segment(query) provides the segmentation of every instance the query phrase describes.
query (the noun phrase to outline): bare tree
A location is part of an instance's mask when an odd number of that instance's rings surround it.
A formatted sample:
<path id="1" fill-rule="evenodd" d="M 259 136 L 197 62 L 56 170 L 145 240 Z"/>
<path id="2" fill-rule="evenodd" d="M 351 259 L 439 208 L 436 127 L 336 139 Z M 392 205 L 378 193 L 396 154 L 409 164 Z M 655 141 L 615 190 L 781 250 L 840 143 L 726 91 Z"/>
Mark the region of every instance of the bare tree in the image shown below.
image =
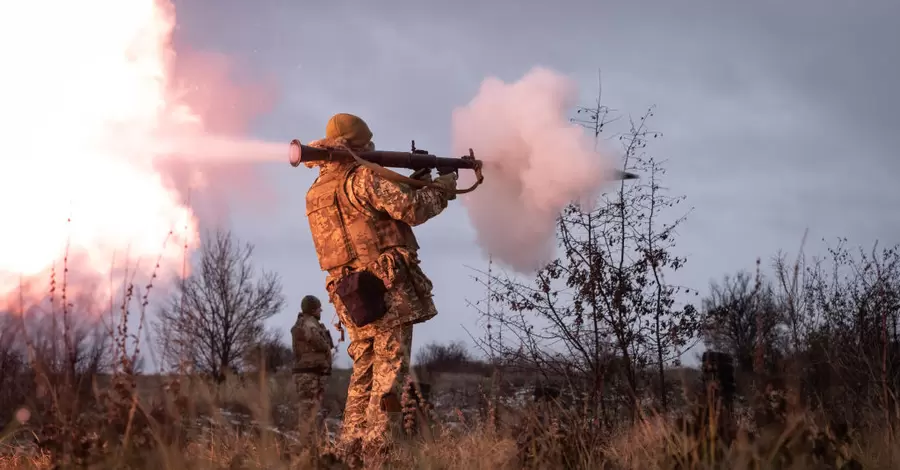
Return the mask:
<path id="1" fill-rule="evenodd" d="M 694 337 L 699 325 L 699 316 L 692 304 L 676 305 L 676 298 L 679 293 L 698 293 L 691 289 L 666 282 L 665 275 L 683 268 L 686 258 L 671 254 L 675 244 L 675 229 L 686 219 L 684 214 L 667 223 L 661 218 L 661 211 L 672 208 L 684 201 L 684 196 L 671 197 L 666 194 L 666 188 L 661 185 L 659 179 L 666 172 L 661 162 L 650 156 L 645 159 L 638 159 L 647 175 L 644 193 L 638 195 L 634 204 L 645 209 L 637 218 L 640 228 L 637 232 L 636 247 L 641 256 L 640 260 L 649 272 L 647 288 L 643 290 L 647 298 L 640 306 L 639 316 L 649 319 L 649 341 L 656 360 L 657 384 L 661 409 L 668 409 L 668 390 L 665 374 L 666 367 L 673 360 L 679 363 L 681 352 Z M 645 136 L 649 137 L 650 133 L 646 131 Z M 660 135 L 653 132 L 653 137 Z"/>
<path id="2" fill-rule="evenodd" d="M 778 328 L 781 323 L 781 312 L 777 303 L 772 285 L 759 273 L 755 281 L 747 271 L 740 271 L 733 276 L 725 275 L 721 282 L 711 282 L 709 293 L 703 301 L 704 324 L 703 329 L 703 338 L 707 345 L 717 350 L 729 352 L 735 358 L 739 371 L 746 373 L 754 372 L 757 354 L 762 354 L 764 362 L 771 364 L 777 347 Z"/>
<path id="3" fill-rule="evenodd" d="M 478 280 L 489 290 L 492 299 L 508 308 L 490 310 L 474 305 L 504 332 L 504 342 L 492 335 L 492 343 L 480 345 L 504 356 L 506 362 L 529 366 L 547 379 L 565 377 L 569 384 L 587 394 L 588 409 L 606 416 L 605 392 L 609 387 L 614 396 L 621 398 L 631 417 L 637 416 L 644 369 L 651 364 L 658 364 L 661 373 L 666 364 L 678 356 L 677 349 L 693 336 L 694 309 L 688 306 L 677 307 L 674 299 L 680 288 L 666 284 L 662 273 L 679 269 L 685 260 L 670 255 L 676 228 L 684 218 L 677 217 L 667 224 L 660 223 L 663 210 L 679 203 L 682 199 L 666 197 L 660 187 L 661 165 L 644 154 L 647 141 L 660 135 L 646 127 L 652 108 L 619 137 L 625 150 L 624 169 L 644 173 L 648 183 L 622 182 L 613 193 L 604 195 L 596 209 L 588 211 L 571 204 L 557 222 L 557 240 L 562 254 L 538 272 L 531 283 L 504 276 L 479 276 Z M 587 118 L 576 120 L 598 137 L 608 122 L 610 110 L 598 103 L 596 107 L 579 109 L 578 114 Z M 665 397 L 665 385 L 661 379 L 661 392 Z"/>
<path id="4" fill-rule="evenodd" d="M 250 351 L 260 343 L 265 331 L 264 321 L 276 314 L 284 305 L 279 277 L 275 273 L 264 272 L 257 277 L 252 261 L 253 245 L 243 244 L 234 238 L 230 232 L 218 231 L 215 236 L 205 235 L 198 268 L 182 282 L 178 291 L 159 312 L 156 324 L 157 337 L 167 365 L 177 367 L 186 361 L 199 371 L 208 374 L 218 381 L 223 380 L 227 372 L 240 370 Z"/>

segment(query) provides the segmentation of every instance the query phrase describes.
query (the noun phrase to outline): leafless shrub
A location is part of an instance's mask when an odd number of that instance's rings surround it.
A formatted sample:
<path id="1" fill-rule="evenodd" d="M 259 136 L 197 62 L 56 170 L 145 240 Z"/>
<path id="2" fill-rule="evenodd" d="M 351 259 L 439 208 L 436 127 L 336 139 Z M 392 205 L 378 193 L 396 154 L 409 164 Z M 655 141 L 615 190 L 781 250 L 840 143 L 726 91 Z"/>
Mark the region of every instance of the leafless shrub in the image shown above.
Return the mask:
<path id="1" fill-rule="evenodd" d="M 475 374 L 487 374 L 487 365 L 472 356 L 463 342 L 452 342 L 447 344 L 431 343 L 425 346 L 417 353 L 414 363 L 418 370 L 429 373 L 464 372 Z"/>
<path id="2" fill-rule="evenodd" d="M 659 406 L 666 408 L 671 390 L 667 385 L 666 368 L 678 364 L 681 354 L 695 336 L 698 314 L 692 305 L 680 305 L 675 298 L 691 290 L 666 282 L 665 276 L 680 269 L 686 260 L 672 253 L 677 228 L 684 218 L 667 213 L 684 199 L 668 196 L 660 181 L 665 172 L 661 162 L 645 154 L 647 143 L 662 134 L 649 128 L 652 108 L 616 138 L 623 143 L 623 169 L 642 174 L 641 182 L 622 181 L 613 192 L 602 196 L 596 209 L 586 210 L 571 204 L 558 219 L 557 238 L 561 255 L 541 269 L 531 282 L 500 274 L 476 271 L 476 280 L 488 290 L 488 298 L 474 304 L 490 327 L 488 339 L 479 341 L 481 348 L 504 363 L 529 368 L 544 381 L 564 381 L 576 394 L 585 396 L 585 411 L 609 421 L 617 408 L 623 407 L 632 421 L 641 413 L 641 398 L 655 386 Z M 598 103 L 596 107 L 579 109 L 579 122 L 599 137 L 609 122 L 610 110 Z"/>
<path id="3" fill-rule="evenodd" d="M 293 363 L 294 357 L 292 348 L 282 340 L 280 332 L 276 330 L 272 330 L 263 334 L 258 344 L 249 350 L 248 356 L 245 360 L 246 363 L 252 366 L 258 371 L 264 371 L 268 373 L 276 373 L 280 371 L 290 369 Z"/>

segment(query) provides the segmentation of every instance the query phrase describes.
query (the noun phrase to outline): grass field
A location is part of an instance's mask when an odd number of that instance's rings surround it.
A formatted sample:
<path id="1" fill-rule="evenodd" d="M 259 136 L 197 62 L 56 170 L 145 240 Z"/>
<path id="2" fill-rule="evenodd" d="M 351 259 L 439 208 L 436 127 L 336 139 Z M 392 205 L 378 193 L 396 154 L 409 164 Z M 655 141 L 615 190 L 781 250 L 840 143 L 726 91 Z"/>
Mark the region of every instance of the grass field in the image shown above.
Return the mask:
<path id="1" fill-rule="evenodd" d="M 491 376 L 457 372 L 431 375 L 430 407 L 419 416 L 428 416 L 427 424 L 398 431 L 396 444 L 384 464 L 386 468 L 472 469 L 571 468 L 647 469 L 778 468 L 900 468 L 900 448 L 888 430 L 875 428 L 853 430 L 833 429 L 822 424 L 820 417 L 794 410 L 763 427 L 708 425 L 711 408 L 682 402 L 679 411 L 663 414 L 649 411 L 634 424 L 620 421 L 614 426 L 596 426 L 570 402 L 534 404 L 525 378 L 507 382 L 503 396 L 493 395 Z M 23 425 L 13 420 L 2 433 L 3 455 L 0 468 L 104 468 L 233 469 L 344 468 L 330 455 L 331 445 L 325 442 L 317 452 L 296 448 L 293 438 L 295 416 L 290 374 L 279 374 L 229 379 L 215 386 L 198 377 L 124 376 L 98 376 L 78 387 L 50 382 L 27 403 L 32 416 Z M 329 382 L 326 400 L 329 432 L 337 432 L 349 371 L 337 369 Z M 683 378 L 692 371 L 678 371 Z"/>

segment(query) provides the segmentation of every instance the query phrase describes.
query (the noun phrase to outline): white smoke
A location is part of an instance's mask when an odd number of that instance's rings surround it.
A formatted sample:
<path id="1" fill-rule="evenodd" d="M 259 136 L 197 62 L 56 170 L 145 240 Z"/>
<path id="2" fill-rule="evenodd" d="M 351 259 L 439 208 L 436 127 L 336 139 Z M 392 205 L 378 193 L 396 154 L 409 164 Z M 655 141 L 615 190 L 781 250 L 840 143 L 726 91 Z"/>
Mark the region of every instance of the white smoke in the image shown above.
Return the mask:
<path id="1" fill-rule="evenodd" d="M 477 158 L 485 162 L 484 183 L 477 190 L 461 197 L 477 234 L 477 241 L 485 252 L 504 265 L 522 273 L 534 272 L 554 256 L 556 219 L 568 203 L 579 202 L 585 208 L 595 201 L 609 177 L 610 160 L 594 150 L 594 144 L 581 127 L 571 122 L 568 116 L 576 104 L 577 88 L 573 81 L 550 70 L 538 67 L 533 69 L 517 82 L 508 84 L 496 78 L 488 78 L 482 84 L 478 94 L 469 104 L 454 111 L 452 118 L 454 155 L 464 155 L 473 147 Z M 460 187 L 468 186 L 468 173 L 462 173 Z"/>

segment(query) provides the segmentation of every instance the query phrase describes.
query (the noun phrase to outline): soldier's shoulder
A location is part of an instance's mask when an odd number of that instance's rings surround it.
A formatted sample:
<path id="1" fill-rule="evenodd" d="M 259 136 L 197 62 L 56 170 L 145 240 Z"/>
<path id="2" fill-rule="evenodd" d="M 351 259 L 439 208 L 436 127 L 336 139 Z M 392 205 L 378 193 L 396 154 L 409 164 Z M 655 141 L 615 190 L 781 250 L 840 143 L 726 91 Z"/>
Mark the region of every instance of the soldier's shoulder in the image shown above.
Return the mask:
<path id="1" fill-rule="evenodd" d="M 308 328 L 317 326 L 321 322 L 315 318 L 311 316 L 305 315 L 301 321 L 298 325 L 299 326 L 304 328 Z"/>
<path id="2" fill-rule="evenodd" d="M 358 164 L 354 164 L 346 170 L 346 175 L 355 181 L 363 181 L 370 180 L 377 177 L 376 173 L 371 169 L 365 166 Z"/>
<path id="3" fill-rule="evenodd" d="M 370 169 L 361 165 L 356 165 L 353 169 L 348 170 L 345 185 L 347 192 L 357 198 L 364 198 L 367 193 L 367 189 L 376 185 L 378 176 Z"/>

